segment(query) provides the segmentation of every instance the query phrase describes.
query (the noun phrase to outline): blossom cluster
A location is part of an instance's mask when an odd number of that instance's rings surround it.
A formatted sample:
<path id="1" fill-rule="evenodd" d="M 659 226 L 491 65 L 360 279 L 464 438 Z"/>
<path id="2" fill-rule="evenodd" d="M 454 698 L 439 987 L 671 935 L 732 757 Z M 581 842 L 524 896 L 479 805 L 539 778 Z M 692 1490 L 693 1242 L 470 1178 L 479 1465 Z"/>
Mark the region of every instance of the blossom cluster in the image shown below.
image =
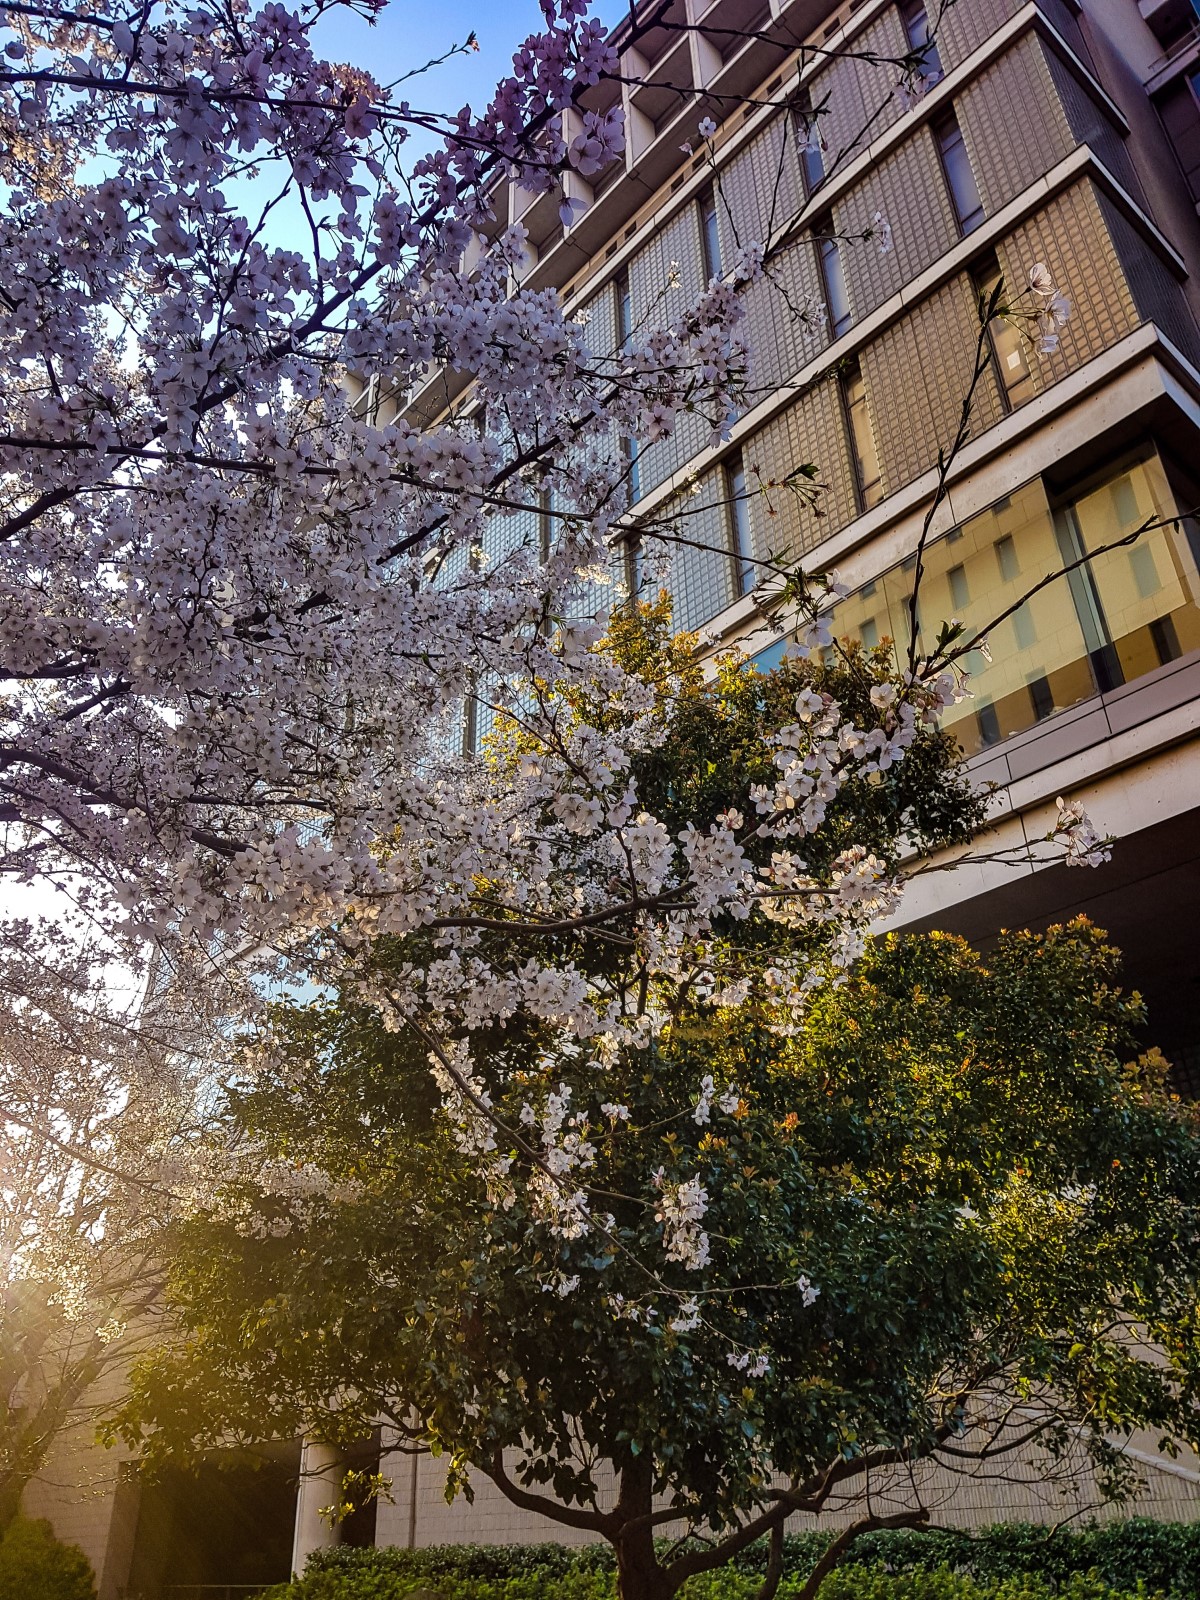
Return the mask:
<path id="1" fill-rule="evenodd" d="M 7 303 L 0 329 L 0 642 L 6 674 L 0 795 L 10 870 L 76 874 L 97 913 L 119 904 L 125 931 L 168 950 L 279 961 L 291 975 L 339 976 L 379 937 L 409 941 L 401 970 L 362 978 L 361 992 L 395 1028 L 419 1020 L 455 1148 L 504 1215 L 523 1202 L 564 1251 L 608 1227 L 588 1191 L 603 1125 L 619 1141 L 631 1117 L 603 1073 L 663 1035 L 669 990 L 717 1013 L 765 995 L 787 1027 L 827 971 L 843 972 L 902 891 L 902 871 L 860 841 L 826 851 L 831 820 L 851 785 L 883 786 L 962 686 L 951 674 L 871 667 L 869 701 L 852 715 L 831 693 L 808 686 L 767 746 L 775 774 L 715 814 L 670 823 L 638 789 L 635 758 L 664 749 L 678 697 L 600 649 L 608 614 L 581 615 L 580 588 L 608 559 L 629 495 L 617 438 L 666 439 L 689 417 L 715 447 L 748 401 L 744 288 L 766 270 L 764 246 L 741 240 L 729 269 L 689 296 L 673 272 L 654 320 L 612 350 L 529 276 L 529 235 L 494 213 L 502 182 L 561 199 L 564 225 L 576 215 L 568 178 L 601 173 L 624 149 L 620 111 L 575 113 L 577 93 L 617 70 L 613 44 L 577 0 L 542 0 L 542 19 L 484 112 L 432 119 L 365 72 L 320 59 L 311 14 L 280 4 L 118 5 L 72 18 L 36 3 L 2 13 L 0 275 Z M 712 1260 L 705 1181 L 683 1167 L 645 1179 L 666 1265 L 701 1274 Z M 500 1121 L 505 1050 L 483 1063 L 476 1044 L 519 1018 L 547 1041 L 542 1083 L 511 1128 Z M 790 653 L 815 664 L 836 647 L 833 609 L 846 592 L 834 575 L 806 579 L 789 621 Z M 783 947 L 757 983 L 714 954 L 726 930 L 763 920 L 812 940 L 805 953 Z M 319 1173 L 263 1168 L 245 1227 L 273 1231 L 322 1185 Z M 1026 293 L 1039 349 L 1051 354 L 1070 307 L 1039 264 Z M 706 1075 L 679 1117 L 699 1130 L 739 1112 L 739 1091 Z M 597 927 L 637 956 L 641 984 L 623 983 L 575 949 Z M 506 717 L 484 761 L 465 760 L 453 736 L 470 704 Z M 1095 865 L 1105 851 L 1082 813 L 1063 807 L 1057 835 L 1070 861 Z M 543 491 L 553 490 L 554 533 L 543 550 L 513 535 Z M 273 242 L 270 213 L 299 200 L 312 249 Z M 583 1051 L 598 1092 L 585 1100 L 554 1069 Z M 445 387 L 435 422 L 416 403 L 435 372 Z M 569 1295 L 580 1275 L 556 1266 L 547 1290 Z M 876 213 L 868 236 L 891 249 L 888 221 Z M 677 1333 L 699 1313 L 694 1295 L 677 1307 Z M 417 133 L 433 147 L 409 163 L 404 148 Z"/>

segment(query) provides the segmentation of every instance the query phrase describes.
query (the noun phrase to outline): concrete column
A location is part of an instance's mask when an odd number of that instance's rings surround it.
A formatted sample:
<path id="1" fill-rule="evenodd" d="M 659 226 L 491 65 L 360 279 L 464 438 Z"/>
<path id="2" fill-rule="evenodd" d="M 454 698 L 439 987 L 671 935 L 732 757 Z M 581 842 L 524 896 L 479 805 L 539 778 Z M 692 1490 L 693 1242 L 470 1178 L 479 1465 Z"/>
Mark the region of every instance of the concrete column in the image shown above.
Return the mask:
<path id="1" fill-rule="evenodd" d="M 314 1551 L 337 1546 L 341 1541 L 340 1524 L 321 1514 L 322 1509 L 339 1503 L 341 1499 L 343 1464 L 341 1452 L 335 1447 L 310 1437 L 303 1442 L 301 1457 L 301 1470 L 297 1493 L 292 1560 L 292 1576 L 301 1576 L 308 1557 Z"/>
<path id="2" fill-rule="evenodd" d="M 109 1528 L 98 1580 L 99 1600 L 119 1600 L 127 1591 L 131 1575 L 141 1498 L 141 1482 L 131 1462 L 120 1463 L 114 1495 L 111 1502 Z"/>

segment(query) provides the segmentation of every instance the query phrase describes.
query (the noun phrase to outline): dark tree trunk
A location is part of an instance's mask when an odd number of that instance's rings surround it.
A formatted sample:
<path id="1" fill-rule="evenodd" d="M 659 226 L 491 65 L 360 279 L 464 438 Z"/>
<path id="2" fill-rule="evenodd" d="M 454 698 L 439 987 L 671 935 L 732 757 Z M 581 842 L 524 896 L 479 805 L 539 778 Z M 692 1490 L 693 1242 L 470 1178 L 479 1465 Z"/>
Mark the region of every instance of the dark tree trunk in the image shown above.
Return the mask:
<path id="1" fill-rule="evenodd" d="M 648 1553 L 639 1547 L 631 1549 L 626 1543 L 619 1545 L 617 1551 L 617 1591 L 619 1600 L 674 1600 L 677 1589 L 655 1557 L 652 1539 Z"/>
<path id="2" fill-rule="evenodd" d="M 29 1478 L 29 1473 L 7 1472 L 0 1476 L 0 1536 L 4 1533 L 19 1513 L 22 1494 Z"/>
<path id="3" fill-rule="evenodd" d="M 658 1561 L 654 1545 L 654 1531 L 650 1521 L 652 1509 L 652 1470 L 650 1462 L 639 1457 L 621 1469 L 619 1498 L 615 1515 L 626 1523 L 636 1519 L 637 1525 L 620 1529 L 614 1540 L 617 1560 L 618 1600 L 673 1600 L 678 1587 Z"/>

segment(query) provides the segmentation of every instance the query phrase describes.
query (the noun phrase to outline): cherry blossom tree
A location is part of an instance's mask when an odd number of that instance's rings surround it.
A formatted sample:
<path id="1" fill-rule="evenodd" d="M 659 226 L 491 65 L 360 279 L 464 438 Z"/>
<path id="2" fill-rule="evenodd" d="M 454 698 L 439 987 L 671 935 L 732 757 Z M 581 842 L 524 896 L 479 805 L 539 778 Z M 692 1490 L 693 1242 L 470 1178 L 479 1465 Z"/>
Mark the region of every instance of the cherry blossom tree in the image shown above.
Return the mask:
<path id="1" fill-rule="evenodd" d="M 139 986 L 121 995 L 88 951 L 68 951 L 29 924 L 6 922 L 0 929 L 6 953 L 0 990 L 0 1425 L 0 1527 L 8 1527 L 28 1481 L 39 1473 L 58 1437 L 75 1428 L 85 1440 L 103 1399 L 111 1403 L 119 1389 L 105 1384 L 151 1342 L 157 1323 L 163 1276 L 162 1233 L 189 1185 L 193 1198 L 200 1169 L 192 1158 L 205 1107 L 194 1049 L 201 1041 L 205 1074 L 212 1060 L 213 1018 L 142 1006 Z"/>
<path id="2" fill-rule="evenodd" d="M 260 939 L 288 945 L 343 913 L 445 922 L 461 894 L 455 857 L 512 847 L 498 812 L 496 840 L 478 838 L 480 815 L 450 816 L 433 729 L 461 706 L 464 682 L 500 699 L 536 678 L 562 683 L 592 670 L 579 580 L 607 562 L 607 538 L 628 497 L 618 436 L 654 440 L 697 411 L 718 438 L 736 409 L 748 368 L 738 287 L 771 266 L 767 246 L 746 241 L 726 275 L 622 351 L 594 347 L 552 292 L 521 288 L 522 232 L 493 223 L 499 181 L 565 194 L 568 174 L 592 175 L 623 148 L 620 112 L 583 114 L 568 141 L 563 112 L 618 63 L 601 25 L 573 0 L 543 3 L 544 29 L 527 40 L 485 112 L 439 119 L 361 71 L 319 59 L 312 31 L 340 6 L 122 4 L 100 12 L 16 0 L 2 9 L 0 223 L 0 470 L 0 645 L 6 679 L 0 793 L 7 874 L 72 874 L 97 903 L 121 905 L 129 933 L 250 949 Z M 469 375 L 473 410 L 422 428 L 401 418 L 381 426 L 352 405 L 347 372 L 378 374 L 401 393 L 434 364 Z M 520 541 L 496 535 L 553 478 L 556 532 L 546 559 Z M 892 62 L 898 94 L 919 83 L 919 60 Z M 408 847 L 393 857 L 376 846 L 399 831 Z M 661 4 L 633 23 L 634 35 L 660 22 Z M 287 249 L 273 241 L 282 216 L 293 218 Z M 376 19 L 380 3 L 350 7 Z"/>
<path id="3" fill-rule="evenodd" d="M 742 288 L 774 265 L 775 242 L 744 241 L 727 271 L 613 351 L 565 313 L 556 293 L 522 285 L 526 238 L 493 216 L 501 183 L 558 195 L 570 223 L 572 175 L 593 176 L 623 149 L 619 113 L 565 112 L 619 63 L 602 26 L 575 0 L 543 0 L 542 19 L 484 112 L 435 116 L 362 70 L 322 60 L 313 33 L 342 8 L 378 19 L 378 0 L 315 0 L 306 6 L 121 2 L 98 10 L 47 0 L 6 0 L 0 12 L 0 659 L 5 677 L 0 740 L 0 868 L 9 880 L 65 883 L 94 928 L 136 968 L 170 972 L 173 1003 L 208 1018 L 210 1081 L 225 1075 L 223 1038 L 256 997 L 250 975 L 341 984 L 379 940 L 408 941 L 411 968 L 370 993 L 384 1023 L 424 1016 L 439 1084 L 486 1181 L 499 1181 L 489 1088 L 476 1084 L 473 1041 L 527 1010 L 603 1066 L 648 1046 L 666 1022 L 658 986 L 707 984 L 714 936 L 743 923 L 764 941 L 803 927 L 795 959 L 774 969 L 778 1003 L 801 1016 L 811 987 L 853 963 L 869 919 L 896 903 L 905 872 L 894 838 L 878 848 L 874 798 L 933 786 L 917 811 L 954 789 L 925 762 L 939 709 L 962 693 L 969 641 L 946 629 L 930 650 L 848 666 L 848 696 L 805 685 L 739 768 L 748 783 L 679 823 L 641 791 L 636 762 L 668 741 L 695 688 L 682 668 L 662 677 L 599 645 L 606 619 L 584 596 L 628 507 L 628 464 L 617 441 L 660 439 L 692 412 L 718 441 L 747 393 Z M 67 1116 L 52 1093 L 36 1118 L 14 1088 L 0 1107 L 18 1144 L 30 1117 L 105 1181 L 110 1117 L 149 1102 L 165 1066 L 163 1038 Z M 783 561 L 763 563 L 801 662 L 832 654 L 836 576 L 793 573 Z M 351 374 L 380 376 L 400 394 L 439 366 L 465 375 L 470 401 L 431 424 L 374 418 L 354 402 Z M 75 1032 L 91 1037 L 100 967 L 50 924 L 22 935 L 83 1007 Z M 493 758 L 464 762 L 446 735 L 468 693 L 486 703 L 504 727 Z M 1068 309 L 1041 268 L 1005 309 L 1044 344 Z M 578 958 L 578 943 L 633 950 L 645 976 L 631 989 Z M 1085 862 L 1104 853 L 1085 816 L 1066 806 L 1052 845 Z M 554 488 L 554 535 L 542 551 L 512 533 L 545 485 Z M 11 994 L 36 1011 L 46 985 L 6 953 Z M 921 92 L 921 53 L 886 63 L 901 97 Z M 43 1029 L 45 1084 L 67 1068 Z M 887 219 L 876 218 L 862 247 L 888 249 Z M 654 4 L 632 21 L 632 41 L 666 14 Z M 647 534 L 665 549 L 688 531 L 659 524 Z M 172 1204 L 209 1175 L 166 1183 Z M 123 1247 L 105 1200 L 104 1247 Z M 23 1196 L 43 1192 L 33 1164 Z"/>
<path id="4" fill-rule="evenodd" d="M 906 854 L 970 837 L 979 811 L 947 738 L 901 703 L 884 734 L 862 724 L 897 703 L 888 650 L 790 664 L 762 679 L 733 658 L 707 682 L 664 607 L 619 619 L 600 657 L 620 668 L 621 701 L 574 687 L 544 695 L 543 726 L 594 763 L 630 753 L 603 791 L 548 789 L 528 827 L 577 886 L 612 878 L 629 896 L 623 917 L 545 921 L 534 936 L 513 932 L 538 901 L 518 854 L 495 879 L 475 872 L 473 943 L 442 953 L 437 933 L 417 928 L 363 940 L 322 1002 L 275 1007 L 221 1119 L 221 1144 L 243 1158 L 172 1236 L 174 1337 L 140 1367 L 122 1424 L 132 1443 L 183 1458 L 223 1441 L 305 1433 L 350 1443 L 385 1418 L 406 1447 L 444 1456 L 452 1490 L 484 1476 L 516 1505 L 614 1545 L 622 1600 L 669 1600 L 684 1582 L 771 1538 L 763 1600 L 776 1592 L 784 1526 L 793 1513 L 852 1513 L 804 1596 L 863 1528 L 925 1523 L 937 1508 L 927 1469 L 1052 1479 L 1097 1472 L 1100 1493 L 1128 1487 L 1123 1437 L 1146 1426 L 1168 1441 L 1195 1439 L 1198 1359 L 1195 1315 L 1200 1136 L 1194 1116 L 1167 1096 L 1153 1060 L 1125 1068 L 1141 1006 L 1116 988 L 1116 955 L 1089 925 L 1008 937 L 986 961 L 949 936 L 867 938 Z M 492 793 L 546 759 L 525 707 L 489 743 Z M 580 823 L 593 803 L 624 808 L 630 790 L 647 809 L 623 818 L 619 856 Z M 510 972 L 513 940 L 529 959 Z M 638 896 L 655 904 L 652 936 Z"/>
<path id="5" fill-rule="evenodd" d="M 619 118 L 585 118 L 585 137 L 564 144 L 560 112 L 616 60 L 601 25 L 567 3 L 545 6 L 546 30 L 529 39 L 483 115 L 429 119 L 357 69 L 332 67 L 313 52 L 311 29 L 335 7 L 120 7 L 100 16 L 55 6 L 8 5 L 0 84 L 6 213 L 0 233 L 3 505 L 4 815 L 13 826 L 5 866 L 20 873 L 71 868 L 116 895 L 140 930 L 238 938 L 326 919 L 349 901 L 400 893 L 371 847 L 400 824 L 412 831 L 409 798 L 437 716 L 461 699 L 463 667 L 513 680 L 570 670 L 578 649 L 543 641 L 535 626 L 597 555 L 623 500 L 609 430 L 664 430 L 685 406 L 724 422 L 745 365 L 733 286 L 715 282 L 655 343 L 655 369 L 617 373 L 607 352 L 592 353 L 553 295 L 512 289 L 524 239 L 503 231 L 474 274 L 460 271 L 464 253 L 490 222 L 493 178 L 514 176 L 536 191 L 601 163 L 622 146 Z M 421 431 L 401 421 L 378 428 L 350 407 L 346 369 L 380 371 L 402 388 L 433 361 L 470 371 L 479 401 L 504 408 L 504 439 L 457 420 Z M 519 548 L 485 570 L 472 561 L 452 582 L 429 582 L 430 569 L 479 544 L 490 517 L 518 507 L 525 468 L 570 457 L 574 493 L 555 553 L 544 569 Z M 271 218 L 288 206 L 303 215 L 306 251 L 271 245 Z M 404 145 L 416 133 L 434 138 L 430 152 L 405 165 Z"/>

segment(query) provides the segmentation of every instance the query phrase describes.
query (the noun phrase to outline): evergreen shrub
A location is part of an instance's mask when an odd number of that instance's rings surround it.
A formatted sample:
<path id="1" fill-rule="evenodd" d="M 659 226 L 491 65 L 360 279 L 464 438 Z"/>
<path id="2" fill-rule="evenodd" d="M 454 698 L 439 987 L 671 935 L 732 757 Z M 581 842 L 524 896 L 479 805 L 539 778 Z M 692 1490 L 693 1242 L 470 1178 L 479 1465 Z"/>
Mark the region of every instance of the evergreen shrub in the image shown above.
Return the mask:
<path id="1" fill-rule="evenodd" d="M 820 1600 L 1125 1600 L 1132 1596 L 1162 1597 L 1166 1600 L 1200 1600 L 1200 1526 L 1137 1518 L 1070 1529 L 1053 1529 L 1033 1524 L 998 1524 L 973 1534 L 952 1530 L 882 1532 L 860 1537 L 854 1548 L 855 1561 L 829 1575 Z M 338 1549 L 315 1554 L 302 1581 L 272 1591 L 273 1600 L 468 1600 L 613 1600 L 615 1581 L 612 1552 L 605 1544 L 573 1549 L 554 1544 L 519 1546 L 448 1546 L 417 1549 Z M 765 1562 L 765 1548 L 757 1546 L 722 1571 L 691 1581 L 680 1600 L 753 1600 Z M 807 1532 L 789 1536 L 785 1546 L 785 1575 L 777 1600 L 793 1600 L 828 1541 L 825 1533 Z"/>
<path id="2" fill-rule="evenodd" d="M 0 1600 L 97 1600 L 93 1569 L 81 1549 L 56 1539 L 49 1521 L 17 1517 L 9 1526 L 0 1540 Z"/>

